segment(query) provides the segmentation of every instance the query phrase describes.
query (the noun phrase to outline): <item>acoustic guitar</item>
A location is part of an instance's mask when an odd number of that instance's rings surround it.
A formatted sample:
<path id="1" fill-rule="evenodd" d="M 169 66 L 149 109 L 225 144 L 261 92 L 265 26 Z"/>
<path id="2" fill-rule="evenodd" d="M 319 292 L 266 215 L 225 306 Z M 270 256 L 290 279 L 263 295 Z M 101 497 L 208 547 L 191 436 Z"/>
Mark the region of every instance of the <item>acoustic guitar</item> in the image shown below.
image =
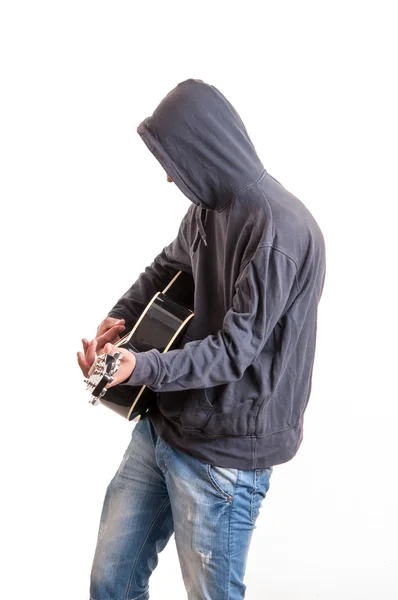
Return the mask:
<path id="1" fill-rule="evenodd" d="M 155 348 L 160 352 L 165 352 L 178 348 L 187 327 L 194 314 L 193 310 L 194 284 L 192 276 L 180 270 L 173 278 L 164 290 L 155 294 L 142 313 L 131 332 L 126 335 L 113 345 L 117 347 L 125 348 L 134 353 L 144 352 Z M 121 353 L 115 351 L 114 355 L 102 354 L 97 357 L 90 370 L 88 378 L 84 380 L 91 394 L 90 403 L 94 405 L 102 404 L 130 421 L 139 421 L 146 413 L 151 403 L 156 401 L 156 393 L 147 386 L 129 386 L 117 385 L 107 389 L 106 385 L 113 381 L 113 377 L 120 365 Z"/>

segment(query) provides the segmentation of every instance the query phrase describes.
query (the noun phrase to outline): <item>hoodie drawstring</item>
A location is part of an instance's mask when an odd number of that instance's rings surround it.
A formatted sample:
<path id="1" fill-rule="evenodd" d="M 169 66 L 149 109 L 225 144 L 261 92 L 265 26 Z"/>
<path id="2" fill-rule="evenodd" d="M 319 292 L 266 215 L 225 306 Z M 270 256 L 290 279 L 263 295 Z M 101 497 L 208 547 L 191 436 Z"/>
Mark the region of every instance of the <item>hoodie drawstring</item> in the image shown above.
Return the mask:
<path id="1" fill-rule="evenodd" d="M 191 256 L 193 256 L 197 249 L 201 239 L 207 247 L 207 242 L 206 231 L 205 233 L 202 217 L 206 217 L 205 209 L 202 207 L 196 211 L 196 217 L 197 231 L 195 239 L 193 245 L 191 249 Z"/>
<path id="2" fill-rule="evenodd" d="M 203 242 L 204 242 L 205 246 L 207 246 L 207 240 L 206 233 L 204 228 L 203 221 L 205 219 L 206 215 L 205 209 L 202 207 L 200 210 L 200 215 L 198 210 L 196 214 L 196 219 L 198 227 L 199 232 Z"/>

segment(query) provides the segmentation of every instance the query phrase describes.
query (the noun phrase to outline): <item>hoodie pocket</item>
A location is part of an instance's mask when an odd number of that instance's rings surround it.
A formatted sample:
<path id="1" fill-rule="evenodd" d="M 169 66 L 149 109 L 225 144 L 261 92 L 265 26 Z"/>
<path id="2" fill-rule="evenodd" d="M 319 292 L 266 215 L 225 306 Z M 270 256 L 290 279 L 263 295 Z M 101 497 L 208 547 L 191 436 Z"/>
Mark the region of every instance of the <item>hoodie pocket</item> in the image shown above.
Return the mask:
<path id="1" fill-rule="evenodd" d="M 190 390 L 189 397 L 185 403 L 179 416 L 179 419 L 184 428 L 195 430 L 202 430 L 203 427 L 208 420 L 213 408 L 208 400 L 204 389 L 195 389 Z"/>
<path id="2" fill-rule="evenodd" d="M 258 400 L 249 397 L 236 397 L 232 384 L 224 384 L 226 385 L 206 389 L 205 394 L 206 400 L 211 409 L 208 414 L 208 419 L 203 425 L 203 432 L 212 436 L 224 435 L 233 436 L 240 436 L 253 435 L 255 430 L 255 426 L 258 409 Z"/>
<path id="3" fill-rule="evenodd" d="M 176 392 L 159 392 L 158 399 L 158 406 L 161 412 L 166 418 L 180 423 L 186 429 L 197 430 L 201 430 L 203 426 L 207 421 L 212 410 L 212 406 L 208 402 L 204 389 L 195 389 L 191 390 L 183 390 Z"/>
<path id="4" fill-rule="evenodd" d="M 176 392 L 159 392 L 158 406 L 164 416 L 179 423 L 186 429 L 203 432 L 211 437 L 224 436 L 239 436 L 254 435 L 256 419 L 258 411 L 258 400 L 247 398 L 236 399 L 232 390 L 221 390 L 229 385 L 227 384 L 213 388 L 184 390 Z"/>

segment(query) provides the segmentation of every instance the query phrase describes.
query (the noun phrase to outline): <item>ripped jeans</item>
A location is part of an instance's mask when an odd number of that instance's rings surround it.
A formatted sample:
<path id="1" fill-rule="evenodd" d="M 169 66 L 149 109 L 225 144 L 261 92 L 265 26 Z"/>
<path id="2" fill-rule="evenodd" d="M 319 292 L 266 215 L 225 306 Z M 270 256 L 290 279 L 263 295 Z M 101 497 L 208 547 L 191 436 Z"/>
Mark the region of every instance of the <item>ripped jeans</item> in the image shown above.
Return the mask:
<path id="1" fill-rule="evenodd" d="M 189 600 L 236 600 L 244 598 L 246 587 L 243 582 L 250 541 L 261 504 L 269 488 L 272 469 L 242 470 L 212 466 L 174 449 L 158 437 L 148 417 L 135 425 L 130 443 L 118 470 L 107 488 L 101 518 L 96 549 L 91 573 L 90 600 L 145 600 L 149 598 L 148 584 L 150 576 L 158 561 L 158 554 L 166 545 L 173 532 L 183 578 Z"/>

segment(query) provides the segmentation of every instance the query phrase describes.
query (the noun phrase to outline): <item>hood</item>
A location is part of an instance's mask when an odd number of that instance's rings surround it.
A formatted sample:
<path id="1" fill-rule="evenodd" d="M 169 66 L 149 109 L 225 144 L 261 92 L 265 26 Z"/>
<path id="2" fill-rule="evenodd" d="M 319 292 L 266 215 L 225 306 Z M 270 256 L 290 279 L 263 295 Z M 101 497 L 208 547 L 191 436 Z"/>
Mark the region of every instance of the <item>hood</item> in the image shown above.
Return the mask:
<path id="1" fill-rule="evenodd" d="M 236 111 L 219 90 L 201 80 L 189 79 L 178 84 L 161 102 L 152 115 L 146 119 L 138 126 L 137 131 L 147 146 L 182 192 L 195 204 L 205 209 L 219 211 L 226 207 L 236 193 L 259 178 L 264 169 L 241 119 Z"/>

